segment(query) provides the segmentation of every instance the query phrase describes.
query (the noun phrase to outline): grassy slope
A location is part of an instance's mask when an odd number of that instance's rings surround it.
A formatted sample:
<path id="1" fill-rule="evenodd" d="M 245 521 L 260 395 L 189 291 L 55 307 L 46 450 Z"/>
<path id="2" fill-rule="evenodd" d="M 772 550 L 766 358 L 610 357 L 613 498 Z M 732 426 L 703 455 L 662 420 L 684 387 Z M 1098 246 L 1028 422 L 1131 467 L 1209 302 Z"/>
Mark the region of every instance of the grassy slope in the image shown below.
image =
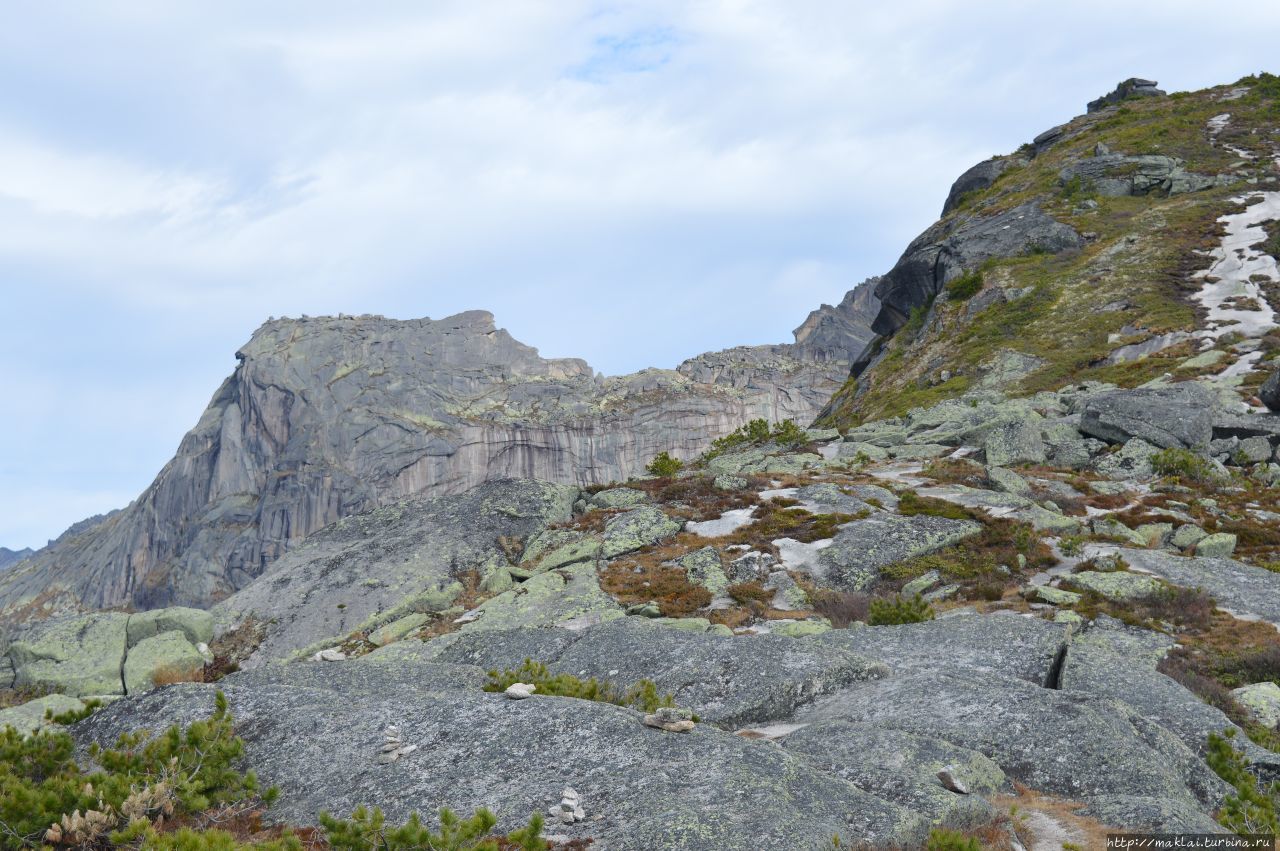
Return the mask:
<path id="1" fill-rule="evenodd" d="M 1105 380 L 1130 387 L 1169 370 L 1179 357 L 1189 355 L 1189 345 L 1134 363 L 1106 367 L 1099 361 L 1119 345 L 1144 339 L 1147 333 L 1113 343 L 1107 339 L 1129 323 L 1154 333 L 1195 328 L 1197 308 L 1186 298 L 1199 286 L 1189 281 L 1190 274 L 1208 264 L 1197 252 L 1216 244 L 1220 230 L 1217 218 L 1239 206 L 1230 200 L 1250 187 L 1241 180 L 1235 186 L 1170 197 L 1095 198 L 1086 186 L 1062 187 L 1057 176 L 1066 164 L 1091 155 L 1099 141 L 1127 155 L 1158 154 L 1183 158 L 1187 170 L 1203 174 L 1240 173 L 1257 178 L 1275 175 L 1271 150 L 1280 145 L 1280 78 L 1263 75 L 1234 85 L 1251 85 L 1249 93 L 1232 101 L 1219 100 L 1235 86 L 1126 102 L 1118 107 L 1071 121 L 1067 133 L 1080 132 L 1031 160 L 1027 148 L 1011 155 L 1018 159 L 990 189 L 969 195 L 948 217 L 987 216 L 1036 199 L 1050 215 L 1096 237 L 1079 251 L 1013 258 L 990 264 L 982 271 L 986 286 L 1035 287 L 1028 297 L 989 308 L 968 319 L 965 302 L 939 297 L 929 317 L 920 316 L 887 342 L 886 358 L 838 392 L 824 424 L 842 427 L 895 415 L 962 394 L 977 377 L 979 367 L 1005 348 L 1041 357 L 1047 364 L 1012 390 L 1025 394 L 1085 379 Z M 1230 111 L 1232 119 L 1213 146 L 1206 126 L 1209 117 Z M 1254 152 L 1257 158 L 1243 168 L 1224 144 Z M 1105 313 L 1098 308 L 1121 299 L 1132 307 Z M 1076 212 L 1087 198 L 1098 202 L 1098 210 Z M 944 368 L 954 375 L 946 382 L 938 381 Z"/>

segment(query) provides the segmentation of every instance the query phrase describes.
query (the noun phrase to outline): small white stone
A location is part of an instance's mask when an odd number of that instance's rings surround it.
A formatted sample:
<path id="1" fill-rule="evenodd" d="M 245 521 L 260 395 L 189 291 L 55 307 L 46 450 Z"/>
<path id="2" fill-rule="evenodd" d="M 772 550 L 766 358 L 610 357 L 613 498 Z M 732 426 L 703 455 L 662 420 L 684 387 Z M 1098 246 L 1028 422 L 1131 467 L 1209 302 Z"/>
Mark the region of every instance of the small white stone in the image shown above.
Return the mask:
<path id="1" fill-rule="evenodd" d="M 530 698 L 536 689 L 536 685 L 523 683 L 514 683 L 505 690 L 506 696 L 513 700 L 520 700 Z"/>
<path id="2" fill-rule="evenodd" d="M 966 786 L 954 776 L 954 770 L 950 765 L 938 771 L 937 776 L 942 785 L 950 791 L 958 794 L 967 795 L 969 792 Z"/>
<path id="3" fill-rule="evenodd" d="M 586 819 L 585 812 L 580 805 L 573 810 L 573 816 L 575 821 L 582 821 Z"/>
<path id="4" fill-rule="evenodd" d="M 335 647 L 322 650 L 312 656 L 312 661 L 323 661 L 327 662 L 342 661 L 346 659 L 346 655 L 339 649 Z"/>
<path id="5" fill-rule="evenodd" d="M 561 811 L 558 816 L 560 821 L 565 824 L 570 824 L 574 823 L 574 814 L 569 811 Z"/>
<path id="6" fill-rule="evenodd" d="M 402 747 L 399 751 L 399 755 L 403 756 L 412 753 L 418 749 L 418 745 L 413 744 Z"/>
<path id="7" fill-rule="evenodd" d="M 400 749 L 401 745 L 400 741 L 388 741 L 381 747 L 381 752 L 388 753 L 396 751 Z"/>

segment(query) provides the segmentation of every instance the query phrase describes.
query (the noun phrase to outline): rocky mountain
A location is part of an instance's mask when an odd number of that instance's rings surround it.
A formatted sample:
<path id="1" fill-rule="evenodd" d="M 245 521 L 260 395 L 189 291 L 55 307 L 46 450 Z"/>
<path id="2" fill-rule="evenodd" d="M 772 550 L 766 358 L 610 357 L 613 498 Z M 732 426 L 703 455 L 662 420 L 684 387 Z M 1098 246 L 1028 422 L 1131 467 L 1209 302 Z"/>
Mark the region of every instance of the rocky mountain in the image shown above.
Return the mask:
<path id="1" fill-rule="evenodd" d="M 19 550 L 13 550 L 4 547 L 0 547 L 0 571 L 15 563 L 32 555 L 34 551 L 30 548 L 26 548 Z"/>
<path id="2" fill-rule="evenodd" d="M 801 327 L 796 345 L 743 347 L 697 356 L 673 370 L 649 370 L 621 377 L 600 377 L 581 359 L 545 359 L 495 326 L 492 315 L 478 310 L 439 320 L 396 321 L 372 316 L 268 321 L 236 355 L 240 363 L 152 485 L 127 508 L 62 537 L 0 580 L 0 606 L 13 617 L 62 605 L 151 607 L 173 603 L 206 605 L 244 586 L 299 539 L 348 515 L 413 494 L 461 493 L 488 479 L 518 476 L 580 485 L 626 478 L 663 450 L 687 459 L 750 419 L 811 421 L 847 373 L 850 351 L 863 345 L 855 326 L 862 303 L 830 310 L 843 324 Z"/>
<path id="3" fill-rule="evenodd" d="M 1280 296 L 1280 78 L 1263 75 L 1202 92 L 1168 95 L 1136 78 L 1090 104 L 1087 113 L 961 175 L 938 222 L 913 241 L 894 268 L 808 315 L 789 346 L 741 348 L 699 356 L 673 370 L 604 379 L 577 360 L 546 360 L 495 328 L 487 313 L 405 323 L 370 317 L 268 322 L 240 353 L 241 363 L 155 484 L 134 505 L 71 532 L 0 576 L 0 595 L 24 622 L 0 633 L 0 708 L 0 724 L 58 737 L 55 714 L 110 700 L 65 734 L 83 758 L 128 731 L 206 719 L 223 696 L 245 746 L 238 766 L 279 787 L 279 801 L 242 801 L 245 818 L 314 840 L 318 814 L 378 805 L 395 825 L 415 811 L 492 809 L 501 832 L 546 812 L 544 838 L 556 851 L 599 849 L 1102 848 L 1114 832 L 1251 834 L 1280 814 L 1280 341 L 1273 305 Z M 664 476 L 635 475 L 647 452 L 677 453 L 688 463 Z M 60 613 L 67 599 L 90 608 L 188 600 L 213 606 Z M 226 809 L 178 813 L 184 824 L 228 824 Z M 818 416 L 813 428 L 737 422 Z"/>

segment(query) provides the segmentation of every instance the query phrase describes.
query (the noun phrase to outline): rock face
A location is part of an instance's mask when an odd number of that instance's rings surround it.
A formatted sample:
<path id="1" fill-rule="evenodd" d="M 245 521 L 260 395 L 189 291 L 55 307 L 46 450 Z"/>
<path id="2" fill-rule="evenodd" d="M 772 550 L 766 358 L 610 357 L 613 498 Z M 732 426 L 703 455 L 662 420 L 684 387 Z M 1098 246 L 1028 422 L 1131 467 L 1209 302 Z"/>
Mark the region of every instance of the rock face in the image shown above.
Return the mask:
<path id="1" fill-rule="evenodd" d="M 1118 84 L 1115 90 L 1087 104 L 1087 112 L 1092 113 L 1131 98 L 1142 97 L 1163 97 L 1166 93 L 1157 87 L 1157 81 L 1147 80 L 1139 78 L 1130 78 Z"/>
<path id="2" fill-rule="evenodd" d="M 1085 404 L 1079 429 L 1087 435 L 1111 442 L 1124 442 L 1136 437 L 1163 448 L 1185 448 L 1206 449 L 1214 435 L 1212 392 L 1199 384 L 1186 382 L 1165 388 L 1119 391 L 1096 395 Z"/>
<path id="3" fill-rule="evenodd" d="M 1179 158 L 1156 155 L 1130 156 L 1111 152 L 1100 146 L 1095 156 L 1075 161 L 1060 171 L 1060 182 L 1065 185 L 1078 180 L 1102 197 L 1117 197 L 1131 195 L 1143 195 L 1156 191 L 1174 195 L 1203 190 L 1219 184 L 1216 178 L 1187 171 Z"/>
<path id="4" fill-rule="evenodd" d="M 853 362 L 875 337 L 870 328 L 879 312 L 880 303 L 875 291 L 881 279 L 876 277 L 864 281 L 848 292 L 838 305 L 832 306 L 824 304 L 812 312 L 794 332 L 796 348 L 807 358 L 815 361 Z"/>
<path id="5" fill-rule="evenodd" d="M 995 215 L 942 220 L 915 239 L 894 267 L 875 287 L 882 307 L 871 327 L 876 334 L 889 335 L 905 324 L 913 309 L 925 305 L 941 291 L 947 282 L 995 257 L 1013 257 L 1032 251 L 1055 253 L 1082 245 L 1083 239 L 1073 228 L 1055 220 L 1032 202 Z"/>
<path id="6" fill-rule="evenodd" d="M 945 217 L 951 210 L 955 208 L 967 193 L 983 190 L 993 185 L 995 181 L 1012 164 L 1009 158 L 997 157 L 977 164 L 964 172 L 953 184 L 945 201 L 941 215 Z"/>
<path id="7" fill-rule="evenodd" d="M 752 418 L 810 422 L 848 372 L 835 331 L 806 332 L 804 345 L 746 347 L 702 355 L 673 370 L 648 370 L 624 377 L 600 378 L 580 359 L 545 359 L 495 326 L 491 314 L 475 311 L 439 320 L 395 321 L 371 316 L 268 321 L 237 354 L 239 365 L 153 484 L 131 506 L 67 535 L 0 578 L 0 611 L 14 615 L 32 604 L 151 607 L 173 603 L 207 605 L 243 587 L 303 537 L 338 519 L 412 495 L 459 494 L 486 480 L 515 476 L 579 484 L 625 479 L 661 450 L 687 458 Z"/>
<path id="8" fill-rule="evenodd" d="M 19 550 L 13 550 L 4 547 L 0 547 L 0 571 L 32 555 L 34 551 L 30 548 L 26 548 Z"/>

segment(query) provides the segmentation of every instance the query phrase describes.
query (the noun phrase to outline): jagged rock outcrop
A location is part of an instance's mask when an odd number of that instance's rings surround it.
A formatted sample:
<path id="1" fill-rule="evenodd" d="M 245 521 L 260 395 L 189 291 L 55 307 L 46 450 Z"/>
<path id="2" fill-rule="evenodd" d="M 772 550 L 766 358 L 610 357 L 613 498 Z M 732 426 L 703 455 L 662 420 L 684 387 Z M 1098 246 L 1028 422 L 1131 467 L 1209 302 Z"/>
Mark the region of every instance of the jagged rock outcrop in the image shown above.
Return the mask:
<path id="1" fill-rule="evenodd" d="M 1166 93 L 1157 87 L 1157 81 L 1147 80 L 1139 78 L 1130 78 L 1118 84 L 1115 90 L 1103 96 L 1088 103 L 1087 112 L 1092 113 L 1131 98 L 1146 97 L 1163 97 Z"/>
<path id="2" fill-rule="evenodd" d="M 963 173 L 953 183 L 943 207 L 941 215 L 945 217 L 950 211 L 956 207 L 967 193 L 979 191 L 990 187 L 1000 175 L 1004 173 L 1012 163 L 1012 159 L 1008 157 L 996 157 L 974 165 Z"/>
<path id="3" fill-rule="evenodd" d="M 853 362 L 874 338 L 871 326 L 879 312 L 880 303 L 875 291 L 881 279 L 876 276 L 861 283 L 847 293 L 838 305 L 834 306 L 824 304 L 812 312 L 794 332 L 796 348 L 805 358 L 820 362 Z"/>
<path id="4" fill-rule="evenodd" d="M 688 458 L 751 418 L 810 422 L 848 372 L 845 361 L 815 358 L 808 350 L 788 345 L 745 347 L 699 356 L 672 370 L 653 369 L 622 377 L 600 377 L 581 359 L 545 359 L 495 326 L 490 313 L 474 311 L 443 319 L 399 321 L 376 317 L 281 319 L 265 323 L 236 355 L 240 363 L 152 485 L 129 507 L 71 532 L 2 576 L 0 611 L 17 617 L 71 604 L 94 608 L 128 605 L 143 608 L 175 603 L 206 605 L 241 588 L 300 539 L 338 519 L 412 494 L 459 494 L 486 480 L 515 476 L 578 484 L 624 479 L 661 451 Z"/>
<path id="5" fill-rule="evenodd" d="M 1054 219 L 1033 202 L 990 216 L 978 216 L 940 221 L 915 239 L 894 267 L 875 287 L 881 308 L 871 327 L 876 334 L 891 334 L 906 323 L 913 309 L 928 304 L 949 281 L 993 258 L 1013 257 L 1033 251 L 1056 253 L 1083 245 L 1083 239 L 1073 228 Z"/>
<path id="6" fill-rule="evenodd" d="M 1119 197 L 1133 195 L 1144 195 L 1157 190 L 1169 196 L 1198 191 L 1222 184 L 1230 178 L 1220 178 L 1188 172 L 1180 158 L 1158 155 L 1130 156 L 1113 152 L 1103 143 L 1095 148 L 1095 155 L 1072 162 L 1060 171 L 1059 179 L 1062 185 L 1067 186 L 1076 181 L 1102 197 Z"/>
<path id="7" fill-rule="evenodd" d="M 34 551 L 30 548 L 26 548 L 19 550 L 14 550 L 4 547 L 0 547 L 0 571 L 32 555 Z"/>

